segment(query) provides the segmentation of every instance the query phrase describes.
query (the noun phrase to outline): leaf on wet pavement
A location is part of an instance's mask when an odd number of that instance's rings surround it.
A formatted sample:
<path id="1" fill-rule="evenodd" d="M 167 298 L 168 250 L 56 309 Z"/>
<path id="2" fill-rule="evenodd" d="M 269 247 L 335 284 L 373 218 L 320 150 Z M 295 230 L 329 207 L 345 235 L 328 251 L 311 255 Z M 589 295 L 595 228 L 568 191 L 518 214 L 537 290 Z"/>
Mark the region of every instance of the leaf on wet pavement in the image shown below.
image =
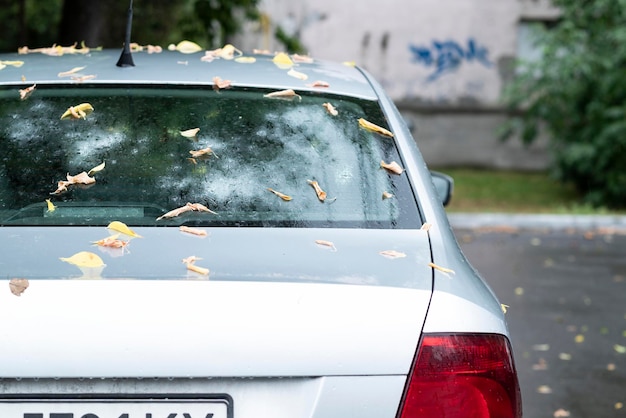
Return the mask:
<path id="1" fill-rule="evenodd" d="M 537 392 L 541 394 L 550 394 L 553 392 L 551 387 L 547 385 L 542 385 L 537 388 Z"/>
<path id="2" fill-rule="evenodd" d="M 11 293 L 15 295 L 16 296 L 21 296 L 21 295 L 29 286 L 29 282 L 27 279 L 19 278 L 14 278 L 9 281 L 9 286 Z"/>

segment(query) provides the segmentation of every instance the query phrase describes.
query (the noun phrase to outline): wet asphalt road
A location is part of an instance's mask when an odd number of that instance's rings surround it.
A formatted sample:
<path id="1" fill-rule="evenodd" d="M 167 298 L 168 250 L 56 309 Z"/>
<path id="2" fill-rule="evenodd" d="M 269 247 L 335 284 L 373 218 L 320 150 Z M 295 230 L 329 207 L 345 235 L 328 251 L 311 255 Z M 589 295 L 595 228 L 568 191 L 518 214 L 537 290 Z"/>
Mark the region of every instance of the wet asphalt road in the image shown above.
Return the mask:
<path id="1" fill-rule="evenodd" d="M 558 417 L 626 417 L 626 230 L 607 228 L 588 230 L 524 230 L 502 228 L 456 229 L 455 233 L 465 255 L 491 286 L 503 304 L 509 305 L 507 315 L 522 393 L 525 418 Z"/>

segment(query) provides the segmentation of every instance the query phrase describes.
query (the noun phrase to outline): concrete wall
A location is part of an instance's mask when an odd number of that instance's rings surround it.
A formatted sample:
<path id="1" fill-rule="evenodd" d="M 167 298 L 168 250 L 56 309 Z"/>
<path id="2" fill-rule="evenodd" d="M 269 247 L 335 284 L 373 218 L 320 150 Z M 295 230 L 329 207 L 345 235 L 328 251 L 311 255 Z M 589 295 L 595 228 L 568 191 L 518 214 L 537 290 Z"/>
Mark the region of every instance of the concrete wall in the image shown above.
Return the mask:
<path id="1" fill-rule="evenodd" d="M 267 24 L 251 29 L 243 47 L 281 50 L 282 46 L 269 35 L 278 25 L 289 34 L 300 39 L 310 55 L 316 58 L 355 62 L 366 69 L 378 79 L 396 102 L 408 122 L 413 126 L 416 139 L 428 163 L 434 166 L 459 165 L 501 168 L 542 169 L 550 163 L 544 140 L 527 149 L 517 141 L 502 143 L 496 139 L 496 131 L 506 119 L 506 112 L 500 104 L 502 88 L 512 75 L 512 65 L 520 48 L 520 22 L 555 18 L 557 13 L 546 0 L 363 0 L 356 2 L 341 0 L 262 0 L 261 9 L 268 18 Z"/>

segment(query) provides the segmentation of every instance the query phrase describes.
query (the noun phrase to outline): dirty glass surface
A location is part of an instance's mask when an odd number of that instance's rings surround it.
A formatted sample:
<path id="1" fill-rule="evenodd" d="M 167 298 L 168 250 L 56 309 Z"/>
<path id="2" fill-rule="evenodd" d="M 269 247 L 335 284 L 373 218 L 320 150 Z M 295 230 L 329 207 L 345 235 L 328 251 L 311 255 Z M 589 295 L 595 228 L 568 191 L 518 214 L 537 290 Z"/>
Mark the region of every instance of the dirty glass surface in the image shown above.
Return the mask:
<path id="1" fill-rule="evenodd" d="M 130 225 L 266 226 L 412 228 L 421 226 L 418 209 L 405 174 L 395 175 L 380 167 L 381 160 L 402 163 L 393 140 L 360 128 L 357 119 L 362 118 L 387 127 L 378 103 L 359 99 L 308 95 L 290 100 L 265 98 L 267 91 L 233 89 L 216 92 L 206 88 L 102 86 L 73 85 L 61 87 L 41 86 L 27 100 L 20 100 L 14 87 L 0 92 L 0 225 L 106 225 L 114 219 Z M 104 163 L 106 168 L 91 174 L 96 183 L 69 185 L 66 191 L 55 193 L 59 181 L 89 170 Z M 190 211 L 174 217 L 157 220 L 161 215 L 189 203 L 200 203 L 217 213 Z M 83 118 L 62 120 L 61 116 L 69 107 L 88 102 L 95 110 Z M 308 180 L 316 181 L 328 195 L 322 203 Z M 322 105 L 330 101 L 340 112 L 332 117 Z M 180 131 L 199 128 L 196 137 L 184 137 Z M 192 152 L 208 148 L 213 152 L 195 158 Z M 270 188 L 293 198 L 288 202 L 271 192 Z M 383 192 L 391 193 L 395 197 L 383 199 Z M 55 206 L 51 211 L 46 198 Z"/>

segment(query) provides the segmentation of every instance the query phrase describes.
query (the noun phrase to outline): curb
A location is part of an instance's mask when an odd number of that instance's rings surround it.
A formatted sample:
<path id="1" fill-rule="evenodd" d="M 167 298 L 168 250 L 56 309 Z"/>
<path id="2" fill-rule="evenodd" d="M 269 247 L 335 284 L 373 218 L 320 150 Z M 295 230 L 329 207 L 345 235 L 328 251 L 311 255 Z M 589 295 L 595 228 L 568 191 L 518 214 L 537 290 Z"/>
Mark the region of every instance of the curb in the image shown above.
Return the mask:
<path id="1" fill-rule="evenodd" d="M 571 215 L 549 214 L 519 214 L 497 213 L 449 213 L 448 218 L 452 227 L 459 229 L 469 229 L 498 227 L 527 229 L 586 229 L 609 228 L 622 229 L 626 230 L 626 216 L 618 215 Z"/>

